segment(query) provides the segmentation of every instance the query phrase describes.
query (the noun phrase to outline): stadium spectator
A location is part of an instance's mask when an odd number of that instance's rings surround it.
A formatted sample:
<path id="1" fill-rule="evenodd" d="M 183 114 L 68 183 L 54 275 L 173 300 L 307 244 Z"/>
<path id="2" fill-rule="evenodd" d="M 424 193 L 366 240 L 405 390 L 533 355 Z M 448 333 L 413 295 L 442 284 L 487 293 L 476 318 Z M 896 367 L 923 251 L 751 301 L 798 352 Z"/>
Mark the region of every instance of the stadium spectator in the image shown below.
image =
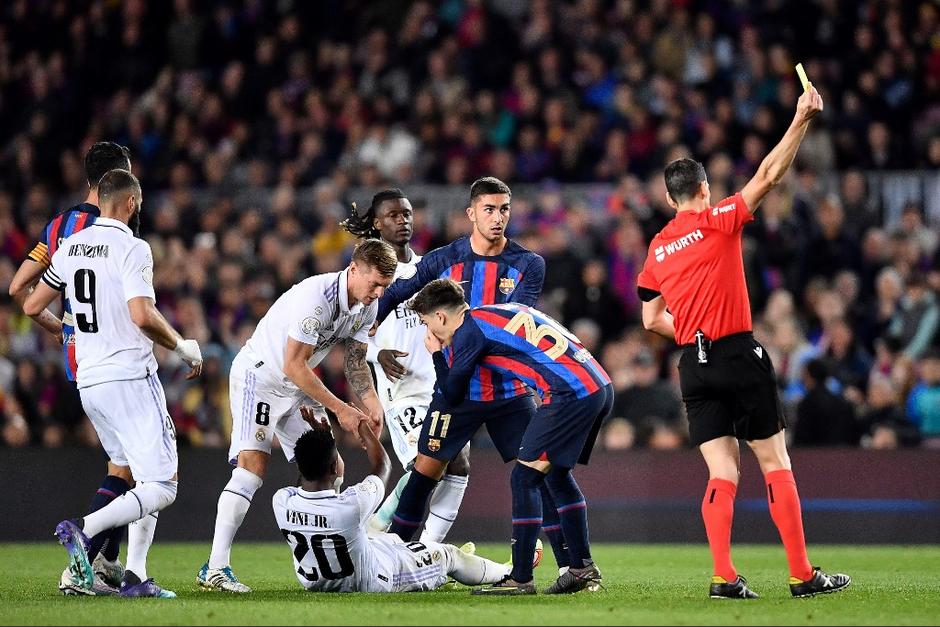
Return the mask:
<path id="1" fill-rule="evenodd" d="M 830 374 L 826 363 L 818 358 L 808 361 L 804 369 L 804 376 L 807 393 L 798 405 L 796 423 L 793 435 L 794 446 L 853 446 L 858 444 L 859 439 L 858 426 L 855 418 L 853 406 L 841 396 L 828 389 L 827 384 Z"/>

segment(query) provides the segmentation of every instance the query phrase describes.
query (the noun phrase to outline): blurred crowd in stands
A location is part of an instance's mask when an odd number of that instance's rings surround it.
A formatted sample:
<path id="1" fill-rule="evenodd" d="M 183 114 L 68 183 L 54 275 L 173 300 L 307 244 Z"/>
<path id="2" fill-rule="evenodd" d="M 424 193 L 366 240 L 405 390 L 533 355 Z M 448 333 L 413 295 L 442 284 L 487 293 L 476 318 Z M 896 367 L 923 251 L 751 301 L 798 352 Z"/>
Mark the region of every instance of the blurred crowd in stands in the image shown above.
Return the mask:
<path id="1" fill-rule="evenodd" d="M 176 356 L 157 350 L 169 403 L 183 445 L 223 446 L 229 434 L 227 366 L 277 295 L 307 275 L 344 268 L 354 241 L 337 226 L 352 200 L 367 206 L 370 192 L 387 185 L 421 191 L 440 184 L 463 189 L 478 175 L 495 175 L 515 187 L 511 235 L 547 259 L 541 307 L 565 322 L 602 360 L 618 387 L 616 406 L 598 444 L 608 449 L 685 447 L 687 436 L 678 388 L 675 347 L 641 329 L 635 283 L 651 237 L 671 218 L 661 174 L 665 162 L 688 155 L 706 164 L 714 202 L 740 188 L 789 124 L 800 87 L 792 67 L 801 60 L 827 106 L 808 134 L 790 176 L 770 194 L 745 232 L 745 260 L 757 337 L 772 354 L 796 446 L 940 447 L 940 217 L 925 211 L 924 196 L 906 202 L 896 219 L 887 220 L 882 196 L 870 190 L 872 172 L 940 170 L 940 4 L 935 1 L 542 0 L 282 1 L 9 0 L 0 6 L 0 342 L 0 441 L 5 445 L 95 443 L 94 435 L 63 375 L 60 349 L 5 296 L 12 275 L 52 214 L 84 199 L 82 154 L 96 140 L 127 144 L 144 188 L 143 233 L 154 249 L 157 303 L 183 335 L 199 339 L 207 363 L 202 377 L 190 385 Z M 461 205 L 429 207 L 433 194 L 412 195 L 417 212 L 414 248 L 422 253 L 470 231 Z M 319 369 L 328 386 L 344 395 L 341 352 L 335 352 Z"/>

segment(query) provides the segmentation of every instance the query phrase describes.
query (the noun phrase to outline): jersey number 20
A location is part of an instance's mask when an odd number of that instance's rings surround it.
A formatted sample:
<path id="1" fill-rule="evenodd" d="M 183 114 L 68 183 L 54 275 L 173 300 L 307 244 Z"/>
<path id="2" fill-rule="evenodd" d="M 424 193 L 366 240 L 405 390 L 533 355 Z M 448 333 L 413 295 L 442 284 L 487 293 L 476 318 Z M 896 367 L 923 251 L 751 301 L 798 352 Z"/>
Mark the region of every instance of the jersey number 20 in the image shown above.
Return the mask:
<path id="1" fill-rule="evenodd" d="M 313 534 L 308 536 L 298 531 L 291 531 L 280 529 L 285 538 L 293 547 L 294 556 L 298 564 L 297 573 L 309 581 L 316 581 L 321 577 L 328 580 L 342 579 L 353 574 L 355 569 L 349 552 L 346 539 L 342 535 L 334 534 Z M 330 541 L 340 570 L 334 571 L 324 547 L 324 541 Z M 303 565 L 303 561 L 311 550 L 316 562 L 316 567 L 306 570 Z"/>

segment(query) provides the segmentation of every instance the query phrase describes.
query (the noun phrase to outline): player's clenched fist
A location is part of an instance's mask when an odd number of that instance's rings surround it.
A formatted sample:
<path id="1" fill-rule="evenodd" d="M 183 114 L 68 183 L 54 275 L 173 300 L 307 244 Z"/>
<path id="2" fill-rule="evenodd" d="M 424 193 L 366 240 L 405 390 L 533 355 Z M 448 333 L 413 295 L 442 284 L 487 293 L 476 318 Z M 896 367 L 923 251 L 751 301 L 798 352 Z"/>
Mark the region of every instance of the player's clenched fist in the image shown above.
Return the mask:
<path id="1" fill-rule="evenodd" d="M 200 348 L 197 341 L 193 339 L 180 339 L 174 350 L 192 369 L 186 378 L 187 380 L 195 378 L 201 374 L 203 360 Z"/>

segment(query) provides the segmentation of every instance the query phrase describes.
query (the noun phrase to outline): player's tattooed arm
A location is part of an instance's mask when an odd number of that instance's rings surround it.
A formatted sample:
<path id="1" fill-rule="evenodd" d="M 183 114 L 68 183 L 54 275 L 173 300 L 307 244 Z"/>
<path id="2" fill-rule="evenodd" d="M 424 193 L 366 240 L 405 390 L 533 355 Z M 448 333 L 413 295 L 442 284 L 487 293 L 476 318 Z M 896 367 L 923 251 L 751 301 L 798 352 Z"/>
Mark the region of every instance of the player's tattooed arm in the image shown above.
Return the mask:
<path id="1" fill-rule="evenodd" d="M 367 413 L 372 431 L 377 437 L 381 434 L 383 423 L 384 412 L 374 388 L 371 370 L 369 369 L 366 359 L 367 344 L 350 338 L 346 344 L 346 351 L 344 367 L 345 374 L 350 386 L 360 400 Z"/>
<path id="2" fill-rule="evenodd" d="M 374 391 L 372 376 L 366 361 L 367 344 L 351 339 L 346 342 L 346 351 L 344 365 L 344 371 L 348 382 L 353 390 L 360 399 L 364 397 L 369 391 Z"/>

